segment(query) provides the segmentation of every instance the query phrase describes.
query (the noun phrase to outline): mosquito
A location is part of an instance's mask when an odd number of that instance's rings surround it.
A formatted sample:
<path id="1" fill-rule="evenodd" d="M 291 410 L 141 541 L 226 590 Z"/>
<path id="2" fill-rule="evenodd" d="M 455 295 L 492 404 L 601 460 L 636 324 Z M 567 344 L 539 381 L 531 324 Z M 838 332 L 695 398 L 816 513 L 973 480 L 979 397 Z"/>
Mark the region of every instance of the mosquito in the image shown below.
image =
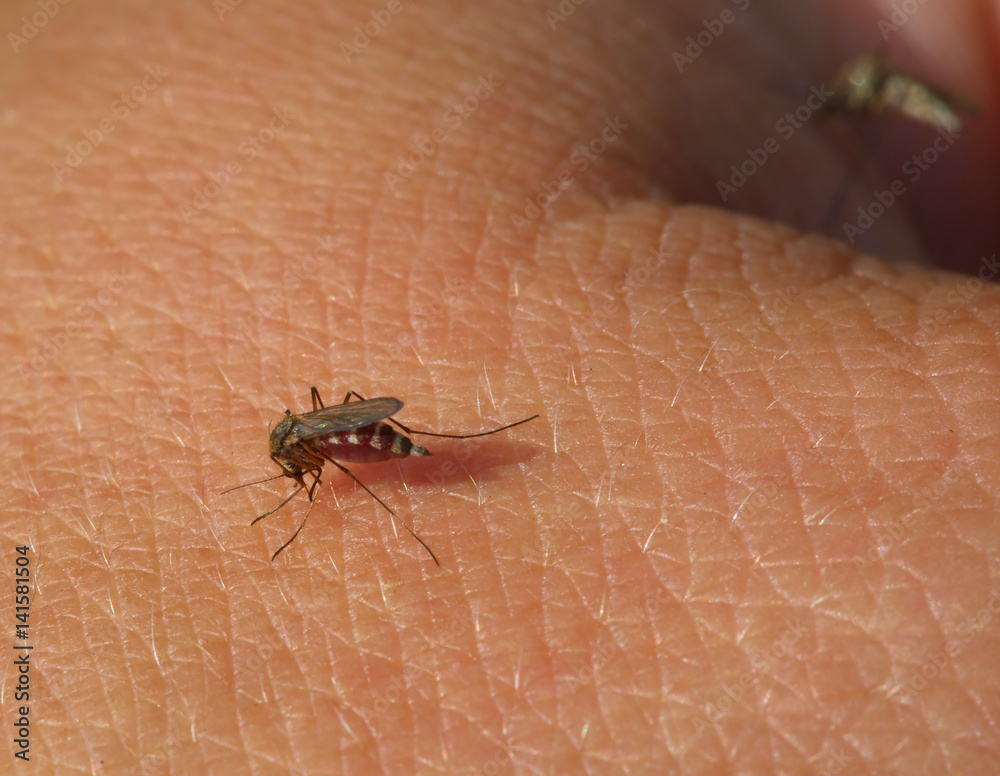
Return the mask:
<path id="1" fill-rule="evenodd" d="M 823 108 L 830 112 L 853 111 L 866 114 L 892 113 L 957 136 L 964 126 L 963 113 L 974 117 L 978 112 L 975 104 L 965 98 L 894 67 L 880 53 L 867 53 L 846 63 L 835 76 L 831 96 Z M 848 172 L 834 194 L 823 231 L 832 232 L 853 184 L 864 166 L 859 162 L 853 170 Z"/>
<path id="2" fill-rule="evenodd" d="M 341 404 L 326 408 L 316 387 L 311 387 L 313 411 L 297 414 L 286 409 L 286 415 L 270 433 L 270 457 L 283 471 L 279 475 L 230 488 L 223 493 L 285 477 L 293 479 L 299 485 L 291 494 L 274 508 L 253 520 L 251 526 L 277 512 L 302 491 L 306 491 L 310 504 L 305 516 L 293 535 L 272 555 L 272 561 L 297 538 L 309 517 L 324 464 L 329 462 L 345 473 L 359 485 L 391 515 L 393 519 L 421 544 L 439 567 L 441 563 L 429 546 L 387 505 L 341 463 L 370 463 L 411 456 L 431 456 L 431 452 L 414 442 L 404 434 L 456 439 L 466 439 L 490 435 L 516 427 L 538 418 L 537 414 L 523 420 L 488 431 L 471 434 L 448 434 L 414 430 L 391 418 L 405 406 L 399 399 L 388 397 L 365 399 L 355 391 L 349 391 Z M 305 479 L 306 474 L 312 475 L 314 481 L 307 483 Z M 405 434 L 391 428 L 390 423 L 402 430 Z"/>
<path id="3" fill-rule="evenodd" d="M 977 111 L 975 105 L 966 99 L 891 66 L 879 54 L 865 54 L 845 64 L 834 81 L 833 96 L 824 107 L 833 111 L 847 109 L 871 113 L 892 111 L 915 121 L 956 133 L 961 131 L 963 124 L 960 112 L 975 115 Z"/>

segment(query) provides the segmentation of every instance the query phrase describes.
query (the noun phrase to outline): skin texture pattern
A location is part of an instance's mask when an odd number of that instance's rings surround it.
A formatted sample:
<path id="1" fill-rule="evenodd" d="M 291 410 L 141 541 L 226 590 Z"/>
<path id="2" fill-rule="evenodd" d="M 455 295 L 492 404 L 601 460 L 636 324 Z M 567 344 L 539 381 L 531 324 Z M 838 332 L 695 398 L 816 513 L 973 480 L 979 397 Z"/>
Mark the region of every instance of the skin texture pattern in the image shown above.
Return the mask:
<path id="1" fill-rule="evenodd" d="M 17 718 L 28 718 L 31 772 L 50 774 L 881 774 L 915 776 L 1000 773 L 1000 299 L 996 19 L 991 3 L 615 2 L 274 2 L 270 0 L 89 3 L 33 0 L 0 8 L 0 99 L 3 395 L 0 618 L 14 634 L 16 546 L 30 548 L 29 700 L 13 700 L 21 674 L 9 649 L 0 709 L 9 759 Z M 363 465 L 355 473 L 434 549 L 440 568 L 356 483 L 328 464 L 308 522 L 292 547 L 270 559 L 306 515 L 305 497 L 250 527 L 295 487 L 287 478 L 221 496 L 229 487 L 275 474 L 267 437 L 287 409 L 305 411 L 314 384 L 329 402 L 349 391 L 406 402 L 398 419 L 418 430 L 474 432 L 540 414 L 521 428 L 479 439 L 422 441 L 434 454 Z M 823 99 L 841 66 L 867 51 L 976 105 L 957 138 L 891 112 L 823 111 Z"/>

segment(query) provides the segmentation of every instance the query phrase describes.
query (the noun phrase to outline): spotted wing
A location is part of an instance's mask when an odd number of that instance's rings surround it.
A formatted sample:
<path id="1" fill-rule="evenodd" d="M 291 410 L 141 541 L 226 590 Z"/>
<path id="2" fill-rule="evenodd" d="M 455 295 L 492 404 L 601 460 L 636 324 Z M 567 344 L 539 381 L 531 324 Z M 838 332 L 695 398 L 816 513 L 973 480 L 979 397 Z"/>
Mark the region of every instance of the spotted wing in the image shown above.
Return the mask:
<path id="1" fill-rule="evenodd" d="M 331 433 L 359 428 L 394 415 L 403 407 L 403 402 L 395 398 L 383 397 L 332 406 L 294 416 L 294 430 L 299 441 L 308 440 Z"/>

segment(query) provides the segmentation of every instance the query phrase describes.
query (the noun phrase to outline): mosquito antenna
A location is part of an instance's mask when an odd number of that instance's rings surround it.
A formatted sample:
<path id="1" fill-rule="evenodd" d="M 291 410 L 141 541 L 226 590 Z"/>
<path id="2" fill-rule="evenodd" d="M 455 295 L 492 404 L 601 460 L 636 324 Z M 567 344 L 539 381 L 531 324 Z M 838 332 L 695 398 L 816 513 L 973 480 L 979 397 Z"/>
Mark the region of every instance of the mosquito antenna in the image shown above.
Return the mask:
<path id="1" fill-rule="evenodd" d="M 443 438 L 464 439 L 486 436 L 510 429 L 526 423 L 539 417 L 539 415 L 535 415 L 520 421 L 488 431 L 472 434 L 463 434 L 465 435 L 438 433 L 414 430 L 404 426 L 396 421 L 389 419 L 394 423 L 408 433 L 418 435 L 424 435 Z"/>
<path id="2" fill-rule="evenodd" d="M 431 556 L 435 563 L 440 567 L 440 563 L 436 556 L 429 546 L 403 521 L 398 517 L 394 511 L 390 508 L 350 471 L 335 460 L 329 459 L 328 460 L 349 476 L 392 515 L 391 516 L 412 536 L 422 545 Z"/>
<path id="3" fill-rule="evenodd" d="M 300 485 L 292 492 L 292 494 L 283 501 L 275 508 L 259 516 L 251 522 L 251 526 L 270 515 L 275 513 L 292 500 L 300 491 L 304 489 L 304 486 Z M 283 474 L 278 476 L 284 476 Z"/>
<path id="4" fill-rule="evenodd" d="M 250 486 L 264 483 L 287 476 L 284 474 L 280 474 L 273 477 L 251 482 L 239 485 L 229 489 L 222 491 L 220 495 L 226 494 L 230 492 Z"/>

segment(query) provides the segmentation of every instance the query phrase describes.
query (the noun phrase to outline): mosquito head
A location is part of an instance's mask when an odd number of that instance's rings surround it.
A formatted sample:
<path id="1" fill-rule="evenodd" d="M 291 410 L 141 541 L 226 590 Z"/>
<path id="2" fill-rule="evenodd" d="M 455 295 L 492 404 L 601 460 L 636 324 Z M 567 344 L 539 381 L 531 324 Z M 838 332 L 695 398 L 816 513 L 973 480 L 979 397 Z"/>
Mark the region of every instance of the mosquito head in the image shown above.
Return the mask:
<path id="1" fill-rule="evenodd" d="M 281 456 L 287 453 L 289 447 L 295 443 L 296 439 L 289 439 L 292 434 L 294 422 L 290 414 L 277 424 L 270 434 L 269 440 L 271 457 Z"/>

